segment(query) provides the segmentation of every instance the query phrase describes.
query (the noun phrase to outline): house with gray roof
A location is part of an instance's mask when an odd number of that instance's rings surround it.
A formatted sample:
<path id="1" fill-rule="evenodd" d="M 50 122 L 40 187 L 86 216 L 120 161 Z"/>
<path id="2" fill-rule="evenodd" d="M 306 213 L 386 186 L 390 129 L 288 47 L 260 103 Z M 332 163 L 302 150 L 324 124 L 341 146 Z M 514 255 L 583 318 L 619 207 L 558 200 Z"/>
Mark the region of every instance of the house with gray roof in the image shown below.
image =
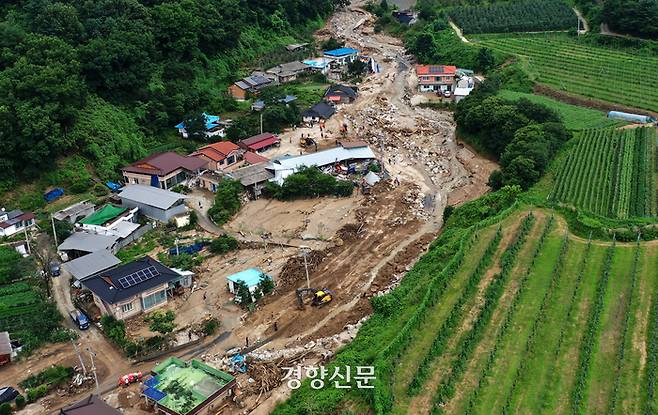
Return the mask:
<path id="1" fill-rule="evenodd" d="M 62 268 L 77 280 L 82 280 L 93 275 L 113 267 L 121 263 L 121 261 L 108 250 L 101 250 L 70 261 L 63 264 Z"/>
<path id="2" fill-rule="evenodd" d="M 303 122 L 307 124 L 312 124 L 318 122 L 322 120 L 326 120 L 335 114 L 336 110 L 334 106 L 323 101 L 319 103 L 314 105 L 302 113 Z"/>
<path id="3" fill-rule="evenodd" d="M 122 320 L 143 313 L 147 313 L 165 305 L 176 289 L 180 287 L 190 287 L 192 283 L 192 276 L 187 272 L 181 273 L 169 268 L 152 258 L 147 256 L 138 260 L 108 269 L 86 278 L 81 281 L 82 285 L 93 294 L 94 302 L 99 308 L 103 315 L 111 315 L 117 319 Z"/>
<path id="4" fill-rule="evenodd" d="M 108 251 L 114 253 L 118 252 L 119 246 L 118 242 L 121 237 L 114 235 L 107 235 L 91 233 L 84 231 L 73 232 L 73 233 L 58 246 L 58 251 L 66 254 L 70 259 L 82 257 L 88 254 L 100 251 Z"/>
<path id="5" fill-rule="evenodd" d="M 267 70 L 266 73 L 274 77 L 278 83 L 283 83 L 290 82 L 296 80 L 298 76 L 310 71 L 310 66 L 302 62 L 298 61 L 294 61 L 275 66 Z"/>
<path id="6" fill-rule="evenodd" d="M 266 74 L 254 72 L 249 76 L 235 82 L 228 89 L 228 93 L 237 100 L 243 101 L 247 99 L 249 93 L 256 94 L 262 89 L 274 83 L 276 78 L 273 75 L 272 78 L 265 76 Z"/>
<path id="7" fill-rule="evenodd" d="M 169 222 L 173 217 L 186 214 L 188 210 L 185 204 L 187 197 L 185 195 L 150 186 L 140 185 L 126 185 L 118 195 L 122 202 L 122 206 L 129 208 L 139 208 L 140 214 L 155 220 L 162 222 Z"/>
<path id="8" fill-rule="evenodd" d="M 288 176 L 298 171 L 303 167 L 322 167 L 345 162 L 367 161 L 377 158 L 368 145 L 363 146 L 346 147 L 340 146 L 325 150 L 293 157 L 287 157 L 274 160 L 269 163 L 265 168 L 273 173 L 274 177 L 270 180 L 281 185 Z"/>

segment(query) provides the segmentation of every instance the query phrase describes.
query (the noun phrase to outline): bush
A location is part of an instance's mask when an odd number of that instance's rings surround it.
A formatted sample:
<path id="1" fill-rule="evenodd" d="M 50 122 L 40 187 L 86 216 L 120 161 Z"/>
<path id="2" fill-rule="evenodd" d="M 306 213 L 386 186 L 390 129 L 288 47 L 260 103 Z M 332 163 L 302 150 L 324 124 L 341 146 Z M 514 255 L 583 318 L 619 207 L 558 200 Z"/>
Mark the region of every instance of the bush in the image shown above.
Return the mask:
<path id="1" fill-rule="evenodd" d="M 226 223 L 234 214 L 238 212 L 241 206 L 240 196 L 242 191 L 242 185 L 237 181 L 225 178 L 218 184 L 214 205 L 209 209 L 208 214 L 215 223 L 219 225 Z"/>
<path id="2" fill-rule="evenodd" d="M 46 395 L 48 392 L 48 386 L 44 384 L 39 386 L 35 388 L 29 389 L 27 392 L 27 401 L 31 403 Z"/>
<path id="3" fill-rule="evenodd" d="M 21 409 L 25 406 L 26 402 L 26 398 L 22 395 L 19 394 L 16 398 L 15 401 L 16 410 Z"/>
<path id="4" fill-rule="evenodd" d="M 352 183 L 338 180 L 331 175 L 323 173 L 316 167 L 306 167 L 285 178 L 284 184 L 280 186 L 271 182 L 267 184 L 266 190 L 266 194 L 280 200 L 289 200 L 297 198 L 327 196 L 332 195 L 346 197 L 352 194 L 354 187 Z"/>
<path id="5" fill-rule="evenodd" d="M 109 189 L 105 185 L 98 183 L 97 183 L 92 187 L 92 192 L 95 196 L 100 197 L 105 196 L 109 193 Z"/>
<path id="6" fill-rule="evenodd" d="M 68 367 L 57 365 L 55 365 L 44 370 L 36 374 L 30 376 L 19 383 L 19 386 L 26 389 L 32 389 L 39 386 L 44 385 L 56 386 L 65 382 L 72 378 L 74 371 L 72 367 Z"/>
<path id="7" fill-rule="evenodd" d="M 12 411 L 11 404 L 7 402 L 6 402 L 0 405 L 0 415 L 10 415 Z"/>
<path id="8" fill-rule="evenodd" d="M 213 318 L 206 320 L 203 324 L 202 328 L 202 332 L 206 335 L 211 335 L 215 333 L 218 328 L 219 328 L 220 324 L 218 320 L 214 318 Z"/>
<path id="9" fill-rule="evenodd" d="M 211 242 L 209 249 L 212 253 L 219 254 L 224 254 L 231 251 L 238 249 L 238 241 L 233 237 L 229 235 L 225 234 L 218 237 Z"/>

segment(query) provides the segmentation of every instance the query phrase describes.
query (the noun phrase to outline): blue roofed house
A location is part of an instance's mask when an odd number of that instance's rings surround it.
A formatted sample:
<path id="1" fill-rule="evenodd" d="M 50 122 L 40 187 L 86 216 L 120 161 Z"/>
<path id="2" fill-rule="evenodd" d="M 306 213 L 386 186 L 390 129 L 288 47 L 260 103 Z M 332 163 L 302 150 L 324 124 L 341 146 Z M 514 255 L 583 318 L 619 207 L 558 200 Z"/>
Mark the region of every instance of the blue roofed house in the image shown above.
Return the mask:
<path id="1" fill-rule="evenodd" d="M 342 65 L 355 61 L 358 57 L 359 51 L 353 48 L 343 47 L 344 48 L 334 49 L 335 50 L 324 51 L 324 57 L 328 58 L 332 58 L 337 64 Z"/>
<path id="2" fill-rule="evenodd" d="M 179 287 L 190 287 L 192 283 L 192 278 L 190 274 L 172 269 L 147 256 L 138 260 L 102 271 L 89 277 L 84 278 L 81 282 L 83 286 L 92 292 L 94 301 L 103 315 L 111 315 L 117 319 L 122 320 L 143 313 L 149 312 L 166 304 L 168 300 Z"/>
<path id="3" fill-rule="evenodd" d="M 266 274 L 258 268 L 249 268 L 249 269 L 227 276 L 227 284 L 229 292 L 233 294 L 237 294 L 237 284 L 241 281 L 245 283 L 249 289 L 249 291 L 253 294 L 258 288 L 258 285 L 262 278 L 268 278 L 273 279 L 270 275 Z M 255 300 L 255 299 L 252 295 L 252 299 Z"/>
<path id="4" fill-rule="evenodd" d="M 226 134 L 226 128 L 229 124 L 227 122 L 223 122 L 219 116 L 215 115 L 210 115 L 204 112 L 202 115 L 204 118 L 206 123 L 205 127 L 206 129 L 205 133 L 206 137 L 218 136 L 223 138 Z M 189 137 L 184 120 L 175 126 L 184 139 Z"/>

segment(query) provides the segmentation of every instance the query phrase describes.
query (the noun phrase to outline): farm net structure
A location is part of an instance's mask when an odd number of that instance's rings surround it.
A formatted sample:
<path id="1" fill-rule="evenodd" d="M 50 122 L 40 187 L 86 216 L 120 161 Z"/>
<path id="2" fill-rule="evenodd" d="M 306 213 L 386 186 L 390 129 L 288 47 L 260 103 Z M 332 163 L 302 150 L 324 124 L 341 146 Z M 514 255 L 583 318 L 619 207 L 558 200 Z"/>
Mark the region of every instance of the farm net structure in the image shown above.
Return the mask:
<path id="1" fill-rule="evenodd" d="M 648 217 L 655 216 L 657 212 L 656 185 L 656 129 L 647 127 L 626 129 L 592 129 L 581 132 L 560 169 L 551 196 L 553 200 L 571 205 L 604 216 L 623 219 L 631 217 Z"/>
<path id="2" fill-rule="evenodd" d="M 584 40 L 562 33 L 541 33 L 533 34 L 478 35 L 474 37 L 477 44 L 504 54 L 514 55 L 520 58 L 523 65 L 534 80 L 555 90 L 565 93 L 647 110 L 658 111 L 658 57 L 627 48 L 625 49 L 594 45 L 591 41 Z"/>

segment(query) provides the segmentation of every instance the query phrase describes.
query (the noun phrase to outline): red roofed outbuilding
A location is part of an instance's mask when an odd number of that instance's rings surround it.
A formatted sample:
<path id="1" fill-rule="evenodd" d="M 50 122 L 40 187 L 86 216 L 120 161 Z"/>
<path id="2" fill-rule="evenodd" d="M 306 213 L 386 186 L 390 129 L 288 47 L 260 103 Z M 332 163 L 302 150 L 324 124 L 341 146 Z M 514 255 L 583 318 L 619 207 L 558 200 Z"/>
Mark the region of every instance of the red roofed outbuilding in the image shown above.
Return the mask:
<path id="1" fill-rule="evenodd" d="M 246 150 L 250 150 L 256 152 L 264 151 L 274 146 L 278 146 L 280 143 L 279 137 L 275 134 L 267 132 L 250 137 L 246 139 L 242 140 L 238 143 L 242 148 Z"/>

